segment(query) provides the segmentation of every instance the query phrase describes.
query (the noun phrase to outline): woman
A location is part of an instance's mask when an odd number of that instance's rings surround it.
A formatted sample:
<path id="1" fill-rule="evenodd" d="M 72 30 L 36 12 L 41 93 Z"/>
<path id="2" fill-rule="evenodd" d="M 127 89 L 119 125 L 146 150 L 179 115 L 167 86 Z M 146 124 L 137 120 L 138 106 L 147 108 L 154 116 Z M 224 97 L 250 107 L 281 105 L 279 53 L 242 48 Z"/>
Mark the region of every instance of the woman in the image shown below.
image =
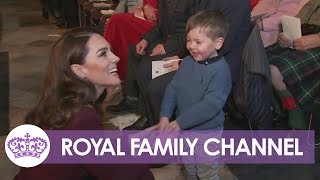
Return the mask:
<path id="1" fill-rule="evenodd" d="M 130 44 L 134 44 L 140 41 L 143 34 L 149 31 L 152 27 L 156 25 L 157 17 L 158 12 L 157 11 L 158 0 L 144 0 L 142 8 L 134 10 L 134 13 L 127 13 L 113 14 L 106 24 L 106 28 L 104 34 L 105 39 L 109 42 L 115 54 L 120 57 L 120 61 L 118 65 L 119 75 L 121 80 L 125 79 L 126 70 L 127 66 L 127 59 L 128 47 Z"/>
<path id="2" fill-rule="evenodd" d="M 52 51 L 44 84 L 44 87 L 40 101 L 31 111 L 26 118 L 26 123 L 35 125 L 46 130 L 103 130 L 99 104 L 95 103 L 98 97 L 107 89 L 112 86 L 120 84 L 120 80 L 117 73 L 117 63 L 120 59 L 111 52 L 109 43 L 101 36 L 94 31 L 89 29 L 75 29 L 63 35 L 54 46 Z M 49 180 L 64 179 L 99 179 L 113 179 L 117 180 L 122 179 L 143 179 L 148 180 L 154 179 L 152 173 L 148 170 L 147 166 L 141 165 L 113 165 L 109 164 L 103 165 L 82 164 L 76 165 L 46 165 L 42 164 L 33 168 L 22 168 L 15 179 L 45 179 Z"/>
<path id="3" fill-rule="evenodd" d="M 256 21 L 259 27 L 261 36 L 263 41 L 264 47 L 267 47 L 277 42 L 277 38 L 278 36 L 281 31 L 281 19 L 280 21 L 281 16 L 285 15 L 292 16 L 296 16 L 301 8 L 302 8 L 304 4 L 305 4 L 310 0 L 260 0 L 256 6 L 252 9 L 251 15 Z"/>
<path id="4" fill-rule="evenodd" d="M 304 129 L 306 126 L 302 109 L 307 105 L 320 104 L 320 27 L 320 0 L 311 0 L 306 4 L 304 5 L 297 16 L 301 19 L 302 27 L 307 27 L 306 26 L 313 27 L 313 31 L 302 29 L 303 37 L 296 39 L 292 42 L 286 37 L 284 33 L 280 33 L 278 39 L 279 43 L 267 48 L 267 52 L 271 65 L 270 64 L 273 85 L 277 94 L 281 101 L 283 109 L 288 111 L 289 119 L 289 126 L 298 129 Z M 290 49 L 293 45 L 294 50 Z"/>

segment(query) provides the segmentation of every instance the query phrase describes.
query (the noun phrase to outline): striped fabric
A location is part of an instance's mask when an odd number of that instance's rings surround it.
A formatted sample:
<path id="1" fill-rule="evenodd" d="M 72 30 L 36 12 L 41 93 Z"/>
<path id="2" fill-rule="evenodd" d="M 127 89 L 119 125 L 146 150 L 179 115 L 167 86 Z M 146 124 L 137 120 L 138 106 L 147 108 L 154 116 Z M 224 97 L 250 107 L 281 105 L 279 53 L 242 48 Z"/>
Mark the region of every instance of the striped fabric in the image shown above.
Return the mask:
<path id="1" fill-rule="evenodd" d="M 278 67 L 284 78 L 285 83 L 290 91 L 294 96 L 297 102 L 303 107 L 304 105 L 316 103 L 316 104 L 320 104 L 320 47 L 306 50 L 302 51 L 295 50 L 287 48 L 282 48 L 279 44 L 274 44 L 266 49 L 268 58 L 270 63 Z"/>

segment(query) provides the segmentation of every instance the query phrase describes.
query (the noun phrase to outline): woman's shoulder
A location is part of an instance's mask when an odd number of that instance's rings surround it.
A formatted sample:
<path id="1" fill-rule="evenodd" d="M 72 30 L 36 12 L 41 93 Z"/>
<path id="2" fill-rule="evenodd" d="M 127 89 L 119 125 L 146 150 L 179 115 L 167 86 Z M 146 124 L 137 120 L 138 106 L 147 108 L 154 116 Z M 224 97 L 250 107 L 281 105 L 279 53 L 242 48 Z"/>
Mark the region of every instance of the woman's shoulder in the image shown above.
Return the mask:
<path id="1" fill-rule="evenodd" d="M 102 120 L 100 116 L 94 108 L 89 106 L 83 106 L 79 111 L 73 114 L 68 123 L 64 129 L 69 130 L 102 130 Z"/>

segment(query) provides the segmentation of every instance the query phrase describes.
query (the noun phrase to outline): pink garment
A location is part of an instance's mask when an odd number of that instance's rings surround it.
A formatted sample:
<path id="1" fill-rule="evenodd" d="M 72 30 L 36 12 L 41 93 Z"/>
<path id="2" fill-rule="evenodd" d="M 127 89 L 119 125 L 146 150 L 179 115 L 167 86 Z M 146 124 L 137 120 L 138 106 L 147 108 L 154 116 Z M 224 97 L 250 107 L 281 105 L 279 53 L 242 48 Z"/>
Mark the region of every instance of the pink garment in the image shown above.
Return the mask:
<path id="1" fill-rule="evenodd" d="M 280 32 L 281 28 L 281 22 L 280 20 L 281 16 L 285 15 L 292 16 L 296 16 L 305 3 L 306 4 L 309 0 L 260 0 L 259 2 L 254 8 L 251 13 L 252 17 L 253 16 L 266 12 L 266 14 L 262 19 L 263 27 L 263 31 L 260 31 L 261 35 L 264 45 L 264 47 L 267 47 L 277 42 L 277 38 Z"/>

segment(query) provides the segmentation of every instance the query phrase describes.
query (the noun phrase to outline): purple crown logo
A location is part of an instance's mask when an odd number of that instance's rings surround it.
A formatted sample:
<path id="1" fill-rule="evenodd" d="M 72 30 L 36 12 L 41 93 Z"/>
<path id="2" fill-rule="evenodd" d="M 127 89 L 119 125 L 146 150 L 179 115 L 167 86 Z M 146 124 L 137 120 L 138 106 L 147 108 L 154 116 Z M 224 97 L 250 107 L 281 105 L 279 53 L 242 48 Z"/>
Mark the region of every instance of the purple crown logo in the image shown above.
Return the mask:
<path id="1" fill-rule="evenodd" d="M 36 137 L 30 138 L 32 137 L 28 134 L 30 133 L 26 133 L 25 138 L 20 137 L 16 137 L 8 141 L 7 146 L 12 152 L 14 154 L 15 158 L 26 157 L 33 157 L 40 158 L 40 156 L 48 146 L 47 141 L 42 138 L 38 137 Z"/>

